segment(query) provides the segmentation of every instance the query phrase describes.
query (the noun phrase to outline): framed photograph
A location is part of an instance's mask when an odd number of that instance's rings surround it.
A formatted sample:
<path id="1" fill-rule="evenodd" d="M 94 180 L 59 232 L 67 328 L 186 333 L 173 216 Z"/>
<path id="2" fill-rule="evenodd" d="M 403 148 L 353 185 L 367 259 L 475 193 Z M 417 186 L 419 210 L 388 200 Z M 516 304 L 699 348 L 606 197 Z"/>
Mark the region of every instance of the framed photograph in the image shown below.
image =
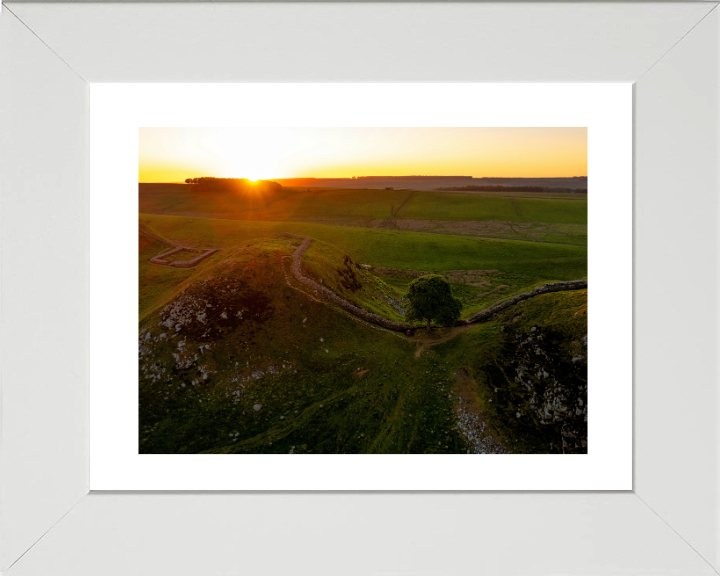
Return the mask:
<path id="1" fill-rule="evenodd" d="M 719 564 L 716 330 L 718 22 L 715 3 L 611 4 L 15 4 L 4 5 L 0 19 L 2 99 L 2 456 L 1 565 L 9 574 L 167 572 L 404 574 L 521 573 L 715 574 Z M 346 562 L 358 542 L 373 551 L 357 562 Z M 330 551 L 320 561 L 309 551 L 322 540 Z M 558 539 L 572 551 L 550 553 Z M 511 554 L 520 540 L 527 553 Z M 109 570 L 106 558 L 123 555 Z"/>
<path id="2" fill-rule="evenodd" d="M 584 85 L 251 84 L 212 86 L 107 84 L 91 88 L 91 223 L 91 273 L 91 332 L 98 343 L 91 350 L 91 489 L 419 490 L 584 489 L 631 489 L 631 292 L 622 288 L 631 284 L 632 91 L 630 84 Z M 592 359 L 607 356 L 626 367 L 624 378 L 601 373 L 611 365 Z M 139 252 L 116 241 L 139 233 Z M 187 178 L 188 165 L 216 176 Z M 139 196 L 123 194 L 140 173 Z M 589 181 L 597 197 L 588 215 Z M 113 376 L 99 374 L 114 359 Z M 588 304 L 588 279 L 597 286 Z M 602 241 L 587 241 L 590 227 Z M 129 320 L 139 305 L 139 326 Z M 588 381 L 609 382 L 604 387 L 588 387 Z"/>

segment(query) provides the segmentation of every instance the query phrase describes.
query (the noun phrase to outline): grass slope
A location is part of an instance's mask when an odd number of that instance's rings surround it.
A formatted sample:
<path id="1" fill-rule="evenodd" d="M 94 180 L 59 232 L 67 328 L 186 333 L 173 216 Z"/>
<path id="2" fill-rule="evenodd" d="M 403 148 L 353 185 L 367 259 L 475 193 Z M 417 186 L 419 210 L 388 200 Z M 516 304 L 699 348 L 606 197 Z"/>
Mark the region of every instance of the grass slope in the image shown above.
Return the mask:
<path id="1" fill-rule="evenodd" d="M 298 220 L 346 220 L 354 222 L 365 220 L 381 220 L 393 216 L 404 219 L 460 221 L 491 221 L 548 224 L 587 224 L 587 195 L 555 198 L 521 197 L 512 194 L 480 193 L 476 194 L 441 192 L 423 192 L 404 190 L 348 189 L 284 189 L 278 197 L 266 199 L 240 196 L 236 194 L 207 191 L 201 192 L 193 186 L 178 184 L 140 184 L 140 213 L 198 216 L 247 220 L 281 221 Z"/>
<path id="2" fill-rule="evenodd" d="M 326 189 L 322 190 L 300 191 L 285 199 L 274 203 L 265 210 L 256 214 L 247 214 L 242 216 L 251 219 L 259 219 L 273 221 L 280 221 L 296 219 L 336 219 L 340 218 L 357 219 L 382 219 L 390 217 L 393 209 L 399 207 L 408 195 L 409 191 L 399 190 L 386 191 L 382 190 L 365 190 Z"/>
<path id="3" fill-rule="evenodd" d="M 396 215 L 400 218 L 474 221 L 484 221 L 488 220 L 551 223 L 587 224 L 587 197 L 579 197 L 571 199 L 555 199 L 523 198 L 451 193 L 419 192 L 408 201 Z"/>
<path id="4" fill-rule="evenodd" d="M 269 205 L 282 200 L 294 192 L 289 189 L 283 189 L 280 193 L 267 196 L 260 194 L 244 193 L 208 188 L 203 188 L 199 185 L 154 183 L 146 184 L 140 183 L 139 188 L 139 212 L 155 213 L 192 214 L 218 215 L 224 217 L 232 217 L 242 212 L 262 210 Z"/>
<path id="5" fill-rule="evenodd" d="M 373 274 L 347 255 L 326 243 L 314 239 L 303 256 L 302 269 L 304 275 L 323 285 L 347 301 L 361 308 L 395 321 L 405 321 L 404 312 L 406 305 L 403 292 L 385 282 L 379 277 Z"/>
<path id="6" fill-rule="evenodd" d="M 453 287 L 466 306 L 462 313 L 464 318 L 489 305 L 547 282 L 581 279 L 587 276 L 587 249 L 583 246 L 561 245 L 531 242 L 452 236 L 299 223 L 246 222 L 242 221 L 154 215 L 140 215 L 143 223 L 182 244 L 198 247 L 238 247 L 249 240 L 280 232 L 290 232 L 323 241 L 359 263 L 382 267 L 443 273 L 459 270 L 495 271 L 487 276 L 488 285 L 481 287 L 463 287 L 456 281 Z M 387 283 L 403 291 L 409 280 L 393 280 L 383 277 Z"/>
<path id="7" fill-rule="evenodd" d="M 545 279 L 568 280 L 585 276 L 587 250 L 584 246 L 560 245 L 520 241 L 452 236 L 291 222 L 249 222 L 204 218 L 185 218 L 172 216 L 141 214 L 140 220 L 178 242 L 195 247 L 213 247 L 220 248 L 237 246 L 250 239 L 262 237 L 279 232 L 290 232 L 315 238 L 331 244 L 361 263 L 388 267 L 436 271 L 468 269 L 503 269 L 508 272 L 523 273 Z"/>
<path id="8" fill-rule="evenodd" d="M 149 453 L 242 452 L 336 452 L 426 453 L 463 451 L 462 439 L 454 427 L 452 403 L 448 397 L 450 368 L 432 353 L 415 360 L 414 344 L 393 334 L 367 326 L 290 288 L 283 279 L 280 262 L 293 251 L 295 242 L 285 238 L 258 241 L 185 282 L 165 310 L 153 311 L 140 325 L 140 452 Z"/>
<path id="9" fill-rule="evenodd" d="M 141 227 L 139 246 L 139 318 L 141 322 L 149 312 L 162 305 L 175 295 L 179 286 L 202 270 L 218 261 L 220 257 L 217 253 L 212 255 L 195 267 L 187 269 L 160 266 L 150 263 L 149 259 L 168 249 L 170 240 L 166 239 L 168 243 L 164 243 L 142 232 L 146 231 L 159 237 L 161 236 L 157 231 L 145 225 Z"/>

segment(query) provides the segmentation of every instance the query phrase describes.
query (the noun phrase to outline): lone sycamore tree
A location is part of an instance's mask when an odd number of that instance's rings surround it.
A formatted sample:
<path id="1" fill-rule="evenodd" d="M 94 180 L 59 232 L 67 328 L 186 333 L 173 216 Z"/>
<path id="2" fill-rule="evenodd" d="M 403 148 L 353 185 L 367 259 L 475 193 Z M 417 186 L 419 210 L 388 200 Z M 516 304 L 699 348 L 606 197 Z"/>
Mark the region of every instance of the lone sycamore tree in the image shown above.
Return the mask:
<path id="1" fill-rule="evenodd" d="M 450 284 L 441 275 L 428 275 L 417 278 L 410 283 L 407 294 L 409 305 L 405 313 L 406 320 L 412 321 L 425 320 L 429 331 L 432 320 L 439 325 L 452 325 L 459 319 L 462 306 L 461 301 L 453 296 Z"/>

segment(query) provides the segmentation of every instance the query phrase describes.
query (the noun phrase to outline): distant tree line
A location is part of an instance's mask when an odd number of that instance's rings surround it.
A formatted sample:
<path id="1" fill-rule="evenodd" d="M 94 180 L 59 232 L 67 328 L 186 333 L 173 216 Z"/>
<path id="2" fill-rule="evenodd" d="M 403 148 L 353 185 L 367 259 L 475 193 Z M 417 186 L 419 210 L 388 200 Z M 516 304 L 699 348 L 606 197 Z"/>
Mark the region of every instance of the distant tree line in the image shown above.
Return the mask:
<path id="1" fill-rule="evenodd" d="M 361 176 L 353 177 L 353 179 L 362 180 L 430 180 L 453 179 L 463 179 L 472 180 L 473 176 L 439 176 L 417 175 L 411 175 L 407 176 Z"/>
<path id="2" fill-rule="evenodd" d="M 552 188 L 536 186 L 513 186 L 491 185 L 470 185 L 461 187 L 441 187 L 434 189 L 437 191 L 485 191 L 508 192 L 553 192 L 576 193 L 587 193 L 587 189 L 559 188 Z"/>
<path id="3" fill-rule="evenodd" d="M 195 184 L 200 186 L 203 190 L 224 191 L 251 191 L 260 192 L 264 194 L 275 194 L 279 193 L 283 190 L 283 186 L 276 182 L 264 180 L 259 180 L 255 182 L 245 178 L 225 178 L 203 177 L 185 179 L 185 184 Z"/>

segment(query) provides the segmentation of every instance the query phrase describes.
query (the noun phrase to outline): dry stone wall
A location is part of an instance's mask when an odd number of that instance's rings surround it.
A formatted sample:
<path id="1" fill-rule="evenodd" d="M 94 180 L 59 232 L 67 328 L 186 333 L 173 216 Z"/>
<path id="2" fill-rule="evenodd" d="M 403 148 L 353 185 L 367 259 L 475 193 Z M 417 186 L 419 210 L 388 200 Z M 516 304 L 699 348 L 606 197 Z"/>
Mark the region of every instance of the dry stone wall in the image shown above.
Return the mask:
<path id="1" fill-rule="evenodd" d="M 186 261 L 170 261 L 166 260 L 167 257 L 182 251 L 195 251 L 195 249 L 183 247 L 174 247 L 169 250 L 164 251 L 149 260 L 151 263 L 164 266 L 180 268 L 190 268 L 194 266 L 217 251 L 217 249 L 210 249 L 204 250 L 194 259 Z"/>
<path id="2" fill-rule="evenodd" d="M 297 280 L 317 293 L 324 295 L 327 299 L 353 314 L 368 321 L 392 330 L 403 331 L 414 330 L 416 326 L 404 323 L 392 321 L 358 307 L 345 300 L 330 290 L 303 275 L 301 266 L 302 258 L 310 245 L 311 239 L 290 233 L 281 233 L 274 236 L 285 236 L 303 240 L 302 244 L 295 250 L 292 259 L 291 271 Z M 459 326 L 481 322 L 489 319 L 495 314 L 513 306 L 519 302 L 542 294 L 561 291 L 587 289 L 587 281 L 583 280 L 571 281 L 545 284 L 544 286 L 536 288 L 529 292 L 517 295 L 509 300 L 498 304 L 475 314 L 468 319 L 459 321 L 455 324 Z"/>
<path id="3" fill-rule="evenodd" d="M 497 313 L 513 306 L 522 301 L 542 294 L 570 290 L 578 290 L 587 288 L 587 281 L 580 280 L 572 281 L 545 284 L 544 286 L 536 288 L 529 292 L 520 294 L 506 301 L 481 311 L 475 314 L 468 319 L 459 321 L 457 325 L 464 325 L 471 324 L 487 320 Z"/>
<path id="4" fill-rule="evenodd" d="M 401 331 L 411 330 L 415 327 L 409 324 L 391 321 L 376 314 L 369 312 L 354 305 L 340 297 L 330 290 L 303 275 L 301 267 L 302 258 L 310 244 L 310 238 L 304 238 L 302 244 L 298 247 L 293 255 L 291 269 L 293 274 L 298 281 L 315 291 L 320 293 L 332 302 L 355 315 L 368 321 L 392 330 Z M 297 238 L 303 237 L 291 234 L 286 235 Z"/>

